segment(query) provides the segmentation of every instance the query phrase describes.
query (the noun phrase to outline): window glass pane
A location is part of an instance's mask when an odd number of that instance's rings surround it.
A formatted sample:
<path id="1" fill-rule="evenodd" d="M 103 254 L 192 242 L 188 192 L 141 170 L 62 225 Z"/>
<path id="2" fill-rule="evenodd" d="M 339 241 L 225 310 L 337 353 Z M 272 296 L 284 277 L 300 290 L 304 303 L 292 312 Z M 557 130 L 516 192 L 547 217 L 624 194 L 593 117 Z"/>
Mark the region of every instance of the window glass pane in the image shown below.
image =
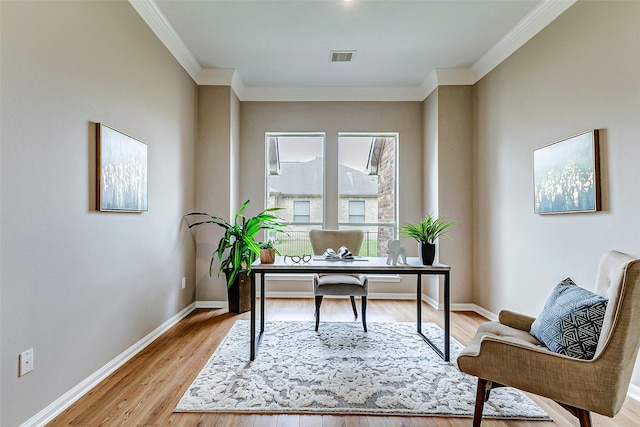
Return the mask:
<path id="1" fill-rule="evenodd" d="M 293 210 L 294 208 L 293 218 L 294 222 L 310 222 L 310 201 L 294 201 Z"/>
<path id="2" fill-rule="evenodd" d="M 349 223 L 365 223 L 365 200 L 349 200 Z"/>
<path id="3" fill-rule="evenodd" d="M 361 229 L 366 233 L 360 254 L 364 256 L 386 256 L 386 251 L 389 240 L 397 239 L 397 217 L 396 213 L 397 199 L 396 177 L 397 165 L 397 135 L 361 135 L 340 134 L 338 140 L 338 167 L 339 225 L 340 229 L 356 228 Z"/>
<path id="4" fill-rule="evenodd" d="M 323 223 L 324 201 L 324 134 L 267 133 L 266 138 L 266 171 L 267 207 L 279 207 L 283 208 L 278 214 L 289 222 L 289 231 L 287 235 L 279 234 L 277 248 L 282 255 L 300 255 L 312 253 L 308 233 L 311 228 L 322 228 Z"/>

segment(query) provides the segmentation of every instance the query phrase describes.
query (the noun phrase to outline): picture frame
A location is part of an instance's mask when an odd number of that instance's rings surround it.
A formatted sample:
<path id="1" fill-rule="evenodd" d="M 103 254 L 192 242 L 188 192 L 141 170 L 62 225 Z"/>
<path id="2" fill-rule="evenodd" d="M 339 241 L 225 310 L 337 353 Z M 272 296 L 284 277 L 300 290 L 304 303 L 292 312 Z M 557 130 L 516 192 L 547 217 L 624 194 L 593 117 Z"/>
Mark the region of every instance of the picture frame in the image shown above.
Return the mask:
<path id="1" fill-rule="evenodd" d="M 578 212 L 593 212 L 601 210 L 600 168 L 599 155 L 599 130 L 595 129 L 588 132 L 583 133 L 534 150 L 533 155 L 534 213 L 539 214 L 573 213 Z"/>
<path id="2" fill-rule="evenodd" d="M 148 173 L 147 145 L 140 141 L 102 123 L 96 123 L 97 163 L 97 207 L 98 211 L 117 212 L 144 212 L 148 211 L 147 179 Z"/>

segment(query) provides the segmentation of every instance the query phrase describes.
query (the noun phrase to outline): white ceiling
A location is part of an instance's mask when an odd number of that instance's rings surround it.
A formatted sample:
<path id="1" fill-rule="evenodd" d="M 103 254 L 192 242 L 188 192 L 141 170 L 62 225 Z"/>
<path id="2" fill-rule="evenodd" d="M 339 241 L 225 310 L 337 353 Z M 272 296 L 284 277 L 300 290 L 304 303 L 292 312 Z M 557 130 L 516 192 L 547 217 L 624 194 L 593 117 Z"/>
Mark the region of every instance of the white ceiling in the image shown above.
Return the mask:
<path id="1" fill-rule="evenodd" d="M 129 0 L 134 7 L 198 84 L 231 84 L 241 99 L 306 100 L 421 100 L 439 84 L 473 84 L 570 6 L 576 0 L 355 0 L 347 2 L 342 0 Z M 330 63 L 330 50 L 357 50 L 351 63 Z"/>

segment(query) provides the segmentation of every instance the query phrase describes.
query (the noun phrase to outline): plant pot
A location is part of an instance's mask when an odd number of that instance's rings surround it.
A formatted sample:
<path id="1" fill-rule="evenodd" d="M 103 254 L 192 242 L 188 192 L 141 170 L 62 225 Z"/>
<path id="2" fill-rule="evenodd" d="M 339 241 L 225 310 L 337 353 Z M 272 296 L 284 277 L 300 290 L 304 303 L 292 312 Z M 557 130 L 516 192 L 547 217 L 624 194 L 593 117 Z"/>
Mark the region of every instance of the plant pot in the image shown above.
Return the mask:
<path id="1" fill-rule="evenodd" d="M 244 270 L 240 271 L 233 284 L 227 288 L 229 312 L 238 314 L 250 311 L 251 307 L 251 279 L 249 274 L 248 276 Z M 225 270 L 225 274 L 228 284 L 228 277 L 230 273 L 228 270 Z"/>
<path id="2" fill-rule="evenodd" d="M 433 265 L 434 260 L 435 256 L 435 244 L 427 243 L 420 243 L 419 246 L 419 250 L 423 265 Z"/>
<path id="3" fill-rule="evenodd" d="M 260 249 L 260 260 L 262 264 L 273 264 L 275 261 L 275 249 Z"/>

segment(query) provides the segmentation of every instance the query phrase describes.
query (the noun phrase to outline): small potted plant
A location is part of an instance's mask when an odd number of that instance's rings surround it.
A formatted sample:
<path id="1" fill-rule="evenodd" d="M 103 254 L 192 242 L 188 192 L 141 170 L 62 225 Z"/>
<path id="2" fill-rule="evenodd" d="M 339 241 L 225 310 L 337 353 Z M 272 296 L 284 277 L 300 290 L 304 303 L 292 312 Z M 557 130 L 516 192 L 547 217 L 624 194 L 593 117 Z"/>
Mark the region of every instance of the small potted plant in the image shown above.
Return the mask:
<path id="1" fill-rule="evenodd" d="M 435 257 L 435 240 L 441 236 L 450 237 L 446 232 L 449 227 L 458 224 L 455 222 L 446 222 L 443 217 L 436 218 L 430 213 L 426 218 L 416 223 L 409 223 L 401 226 L 400 233 L 407 236 L 415 239 L 419 244 L 419 248 L 420 256 L 424 265 L 432 265 Z"/>
<path id="2" fill-rule="evenodd" d="M 266 240 L 268 241 L 261 242 L 259 243 L 260 249 L 260 260 L 262 264 L 270 264 L 274 263 L 276 254 L 281 255 L 274 246 L 278 243 L 277 240 L 271 239 Z"/>
<path id="3" fill-rule="evenodd" d="M 233 223 L 217 216 L 204 213 L 190 213 L 185 216 L 203 216 L 209 218 L 189 224 L 189 228 L 207 224 L 215 224 L 223 228 L 225 232 L 219 242 L 216 250 L 212 253 L 209 270 L 210 277 L 213 272 L 213 265 L 216 258 L 221 261 L 218 274 L 224 271 L 227 281 L 229 304 L 229 311 L 237 313 L 248 311 L 250 306 L 250 275 L 251 265 L 260 254 L 260 247 L 255 238 L 261 230 L 280 232 L 285 231 L 286 223 L 273 212 L 283 208 L 269 208 L 264 210 L 252 217 L 245 216 L 244 211 L 251 200 L 247 200 L 235 215 Z"/>

